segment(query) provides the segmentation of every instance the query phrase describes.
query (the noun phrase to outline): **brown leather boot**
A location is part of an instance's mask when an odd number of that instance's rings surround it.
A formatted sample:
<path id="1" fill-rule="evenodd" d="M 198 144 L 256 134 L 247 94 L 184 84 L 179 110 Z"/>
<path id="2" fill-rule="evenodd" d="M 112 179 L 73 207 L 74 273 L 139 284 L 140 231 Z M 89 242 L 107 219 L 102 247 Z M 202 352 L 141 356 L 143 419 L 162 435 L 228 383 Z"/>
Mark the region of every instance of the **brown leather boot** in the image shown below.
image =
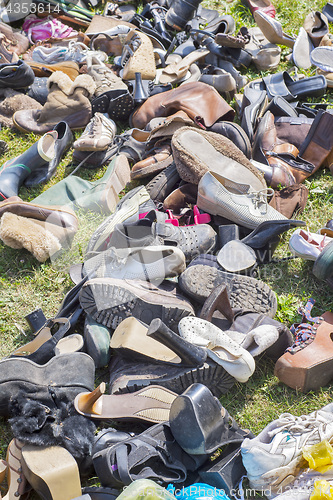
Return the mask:
<path id="1" fill-rule="evenodd" d="M 136 128 L 144 128 L 150 120 L 156 117 L 162 117 L 171 115 L 180 110 L 184 111 L 195 123 L 203 128 L 210 127 L 218 120 L 233 120 L 235 112 L 213 87 L 201 82 L 191 82 L 182 84 L 182 85 L 169 91 L 149 97 L 142 106 L 135 111 L 130 118 L 130 126 Z"/>
<path id="2" fill-rule="evenodd" d="M 71 129 L 77 129 L 84 128 L 90 120 L 92 115 L 91 103 L 89 99 L 94 94 L 96 87 L 94 80 L 88 75 L 80 75 L 72 82 L 68 75 L 58 71 L 51 75 L 47 81 L 49 92 L 48 98 L 42 110 L 22 110 L 14 113 L 13 120 L 16 127 L 25 132 L 33 132 L 37 134 L 43 134 L 47 131 L 52 130 L 55 125 L 59 122 L 65 120 Z"/>
<path id="3" fill-rule="evenodd" d="M 316 172 L 330 154 L 333 148 L 333 115 L 325 111 L 319 110 L 313 122 L 308 134 L 299 151 L 299 156 L 305 160 L 312 163 L 314 165 L 314 169 L 312 173 Z M 302 182 L 308 176 L 304 176 L 299 182 Z"/>
<path id="4" fill-rule="evenodd" d="M 278 139 L 274 119 L 274 115 L 269 111 L 267 111 L 259 124 L 254 140 L 253 148 L 252 152 L 253 158 L 256 161 L 255 166 L 264 173 L 265 179 L 268 185 L 274 188 L 281 186 L 291 186 L 302 182 L 314 172 L 314 165 L 300 157 L 298 149 L 293 144 L 285 143 Z"/>

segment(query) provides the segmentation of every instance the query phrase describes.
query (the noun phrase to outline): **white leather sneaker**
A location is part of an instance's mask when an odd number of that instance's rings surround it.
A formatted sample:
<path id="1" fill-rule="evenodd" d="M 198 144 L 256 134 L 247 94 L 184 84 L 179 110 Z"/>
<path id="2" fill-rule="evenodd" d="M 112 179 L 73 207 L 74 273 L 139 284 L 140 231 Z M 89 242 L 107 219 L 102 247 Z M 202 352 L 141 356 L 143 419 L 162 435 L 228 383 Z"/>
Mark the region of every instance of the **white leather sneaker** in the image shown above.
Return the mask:
<path id="1" fill-rule="evenodd" d="M 326 406 L 309 414 L 297 417 L 287 413 L 281 414 L 279 418 L 268 424 L 260 434 L 252 439 L 245 439 L 241 446 L 242 460 L 247 471 L 250 487 L 257 490 L 270 489 L 272 493 L 278 493 L 286 486 L 294 480 L 298 474 L 302 460 L 302 446 L 316 444 L 326 439 L 331 442 L 333 435 L 333 402 Z"/>

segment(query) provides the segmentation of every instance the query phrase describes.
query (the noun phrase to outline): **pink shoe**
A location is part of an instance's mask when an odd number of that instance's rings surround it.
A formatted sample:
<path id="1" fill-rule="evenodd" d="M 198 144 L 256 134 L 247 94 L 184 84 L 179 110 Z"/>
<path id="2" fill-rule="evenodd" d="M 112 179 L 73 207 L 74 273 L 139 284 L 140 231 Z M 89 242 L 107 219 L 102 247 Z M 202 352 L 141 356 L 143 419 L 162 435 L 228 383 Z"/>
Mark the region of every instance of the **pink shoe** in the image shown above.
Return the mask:
<path id="1" fill-rule="evenodd" d="M 271 0 L 242 0 L 242 3 L 249 8 L 252 14 L 257 10 L 259 10 L 264 13 L 273 18 L 275 17 L 276 13 L 276 12 L 275 8 L 270 1 Z"/>
<path id="2" fill-rule="evenodd" d="M 32 44 L 38 41 L 42 41 L 51 38 L 66 38 L 69 36 L 75 36 L 79 33 L 70 27 L 64 24 L 59 20 L 51 16 L 46 17 L 48 18 L 41 19 L 37 18 L 34 14 L 30 14 L 25 20 L 23 24 L 23 29 L 27 35 L 29 40 Z"/>

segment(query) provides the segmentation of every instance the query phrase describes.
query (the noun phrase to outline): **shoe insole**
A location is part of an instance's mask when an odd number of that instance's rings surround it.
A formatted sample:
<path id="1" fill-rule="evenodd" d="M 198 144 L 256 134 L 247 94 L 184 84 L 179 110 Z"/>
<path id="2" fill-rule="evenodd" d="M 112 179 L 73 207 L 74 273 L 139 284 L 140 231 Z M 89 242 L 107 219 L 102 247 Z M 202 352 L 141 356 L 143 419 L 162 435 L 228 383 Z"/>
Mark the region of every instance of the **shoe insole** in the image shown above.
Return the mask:
<path id="1" fill-rule="evenodd" d="M 109 395 L 102 394 L 105 390 L 105 384 L 103 383 L 91 393 L 81 393 L 75 399 L 75 407 L 78 412 L 90 418 L 110 420 L 143 420 L 155 423 L 168 421 L 171 404 L 177 396 L 177 394 L 169 390 L 162 387 L 153 385 L 142 389 L 134 393 L 117 395 L 113 394 Z"/>
<path id="2" fill-rule="evenodd" d="M 110 347 L 114 349 L 126 351 L 131 354 L 132 359 L 136 357 L 139 359 L 145 358 L 149 358 L 155 361 L 170 362 L 177 364 L 181 362 L 180 358 L 170 349 L 147 335 L 148 327 L 134 317 L 130 317 L 122 321 L 113 333 L 110 344 Z"/>

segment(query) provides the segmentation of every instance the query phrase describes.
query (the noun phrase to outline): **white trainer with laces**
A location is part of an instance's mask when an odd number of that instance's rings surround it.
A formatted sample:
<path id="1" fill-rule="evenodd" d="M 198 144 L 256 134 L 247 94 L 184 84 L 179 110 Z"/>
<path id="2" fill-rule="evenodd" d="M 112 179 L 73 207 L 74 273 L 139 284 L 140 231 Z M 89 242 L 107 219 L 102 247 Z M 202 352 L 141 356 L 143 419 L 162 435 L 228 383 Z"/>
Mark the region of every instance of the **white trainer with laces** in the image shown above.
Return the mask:
<path id="1" fill-rule="evenodd" d="M 317 411 L 298 417 L 285 413 L 268 425 L 259 435 L 252 439 L 245 439 L 241 446 L 242 460 L 246 469 L 251 488 L 258 490 L 271 489 L 272 493 L 276 493 L 293 481 L 299 472 L 302 459 L 302 446 L 309 446 L 325 440 L 331 441 L 333 437 L 333 403 L 330 404 Z"/>
<path id="2" fill-rule="evenodd" d="M 117 128 L 115 122 L 101 113 L 96 112 L 88 124 L 80 137 L 73 144 L 74 149 L 85 151 L 102 151 L 107 149 L 112 143 L 117 131 Z"/>

